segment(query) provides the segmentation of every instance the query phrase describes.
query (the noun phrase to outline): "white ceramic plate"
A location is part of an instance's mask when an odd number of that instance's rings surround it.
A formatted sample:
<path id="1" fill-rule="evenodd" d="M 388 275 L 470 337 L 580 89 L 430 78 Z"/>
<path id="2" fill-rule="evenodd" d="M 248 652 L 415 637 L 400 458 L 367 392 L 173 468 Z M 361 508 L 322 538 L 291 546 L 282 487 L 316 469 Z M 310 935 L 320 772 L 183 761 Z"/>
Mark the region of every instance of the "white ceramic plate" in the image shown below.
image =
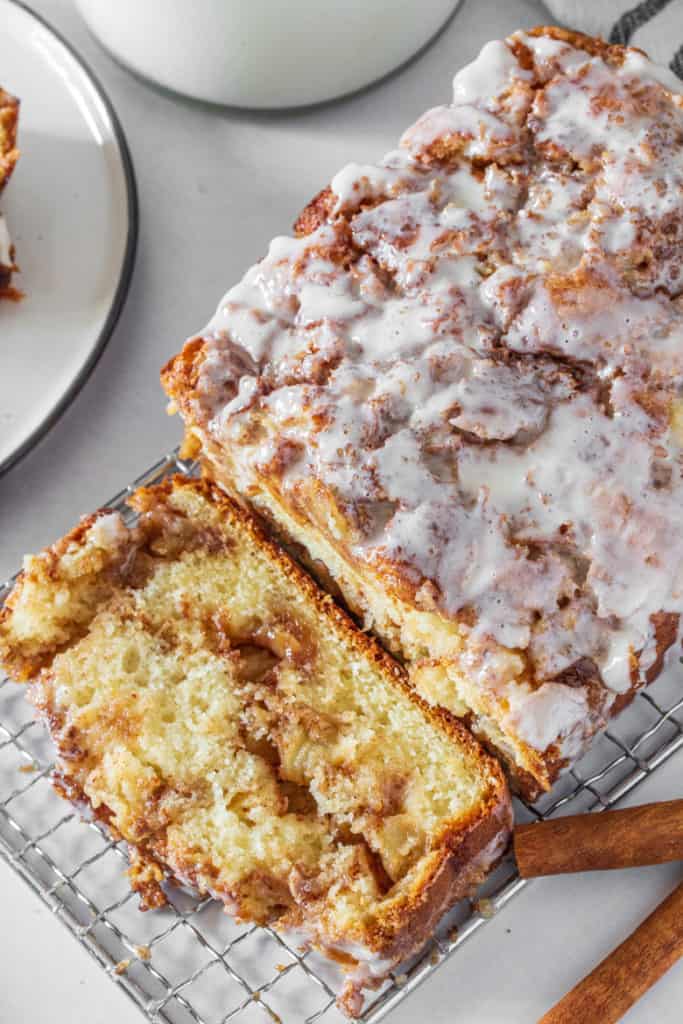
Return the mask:
<path id="1" fill-rule="evenodd" d="M 137 229 L 137 208 L 134 175 L 125 139 L 110 102 L 95 79 L 69 45 L 29 9 L 13 0 L 0 0 L 0 85 L 21 99 L 19 130 L 20 159 L 10 183 L 0 199 L 16 249 L 16 260 L 22 270 L 12 281 L 26 295 L 21 302 L 0 301 L 0 472 L 7 469 L 40 438 L 67 406 L 87 378 L 110 335 L 123 304 L 133 266 Z"/>

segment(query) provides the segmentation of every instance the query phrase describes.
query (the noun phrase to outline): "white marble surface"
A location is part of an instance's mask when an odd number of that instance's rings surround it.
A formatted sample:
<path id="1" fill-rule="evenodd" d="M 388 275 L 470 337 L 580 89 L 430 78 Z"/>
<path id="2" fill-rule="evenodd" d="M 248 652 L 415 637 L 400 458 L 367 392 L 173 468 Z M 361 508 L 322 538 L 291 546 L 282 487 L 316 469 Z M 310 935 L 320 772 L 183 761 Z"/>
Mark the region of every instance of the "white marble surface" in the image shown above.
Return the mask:
<path id="1" fill-rule="evenodd" d="M 117 329 L 91 380 L 59 423 L 28 457 L 0 480 L 0 577 L 15 569 L 21 553 L 47 544 L 178 441 L 179 423 L 166 417 L 158 380 L 159 366 L 208 316 L 227 285 L 263 250 L 272 234 L 286 231 L 298 210 L 346 159 L 369 160 L 391 146 L 404 126 L 421 111 L 448 96 L 452 71 L 471 58 L 486 39 L 544 20 L 540 3 L 470 0 L 431 49 L 399 75 L 360 96 L 326 108 L 286 115 L 256 115 L 203 109 L 159 94 L 114 65 L 90 38 L 68 0 L 43 0 L 35 6 L 71 40 L 100 76 L 125 125 L 138 177 L 142 221 L 138 257 L 130 295 Z M 548 880 L 533 884 L 469 943 L 434 978 L 390 1017 L 395 1024 L 410 1024 L 419 1017 L 433 1024 L 530 1024 L 617 943 L 681 877 L 680 865 Z M 0 1024 L 130 1024 L 142 1020 L 137 1010 L 4 864 L 0 864 Z M 679 965 L 627 1015 L 628 1024 L 679 1023 L 683 1001 L 683 968 Z M 681 796 L 681 753 L 635 794 L 634 801 Z"/>

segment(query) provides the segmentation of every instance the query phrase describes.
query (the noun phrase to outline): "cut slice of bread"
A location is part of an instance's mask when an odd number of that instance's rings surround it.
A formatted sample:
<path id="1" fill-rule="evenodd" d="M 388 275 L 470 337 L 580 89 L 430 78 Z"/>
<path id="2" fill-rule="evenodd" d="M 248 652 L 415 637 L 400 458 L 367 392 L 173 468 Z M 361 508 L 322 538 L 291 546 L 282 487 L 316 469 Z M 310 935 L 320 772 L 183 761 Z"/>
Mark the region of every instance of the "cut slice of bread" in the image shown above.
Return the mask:
<path id="1" fill-rule="evenodd" d="M 509 797 L 500 768 L 456 720 L 424 703 L 407 685 L 403 671 L 323 594 L 303 571 L 267 539 L 249 515 L 207 483 L 176 477 L 154 488 L 138 490 L 129 501 L 140 517 L 132 528 L 114 511 L 94 515 L 45 552 L 30 558 L 0 617 L 0 656 L 11 676 L 31 682 L 30 694 L 57 746 L 56 786 L 64 796 L 87 805 L 133 852 L 131 876 L 147 907 L 162 904 L 165 876 L 217 897 L 241 919 L 303 930 L 312 944 L 341 962 L 350 973 L 342 1003 L 352 1015 L 360 1009 L 362 985 L 375 984 L 398 962 L 421 946 L 443 913 L 484 876 L 506 847 L 511 817 Z"/>

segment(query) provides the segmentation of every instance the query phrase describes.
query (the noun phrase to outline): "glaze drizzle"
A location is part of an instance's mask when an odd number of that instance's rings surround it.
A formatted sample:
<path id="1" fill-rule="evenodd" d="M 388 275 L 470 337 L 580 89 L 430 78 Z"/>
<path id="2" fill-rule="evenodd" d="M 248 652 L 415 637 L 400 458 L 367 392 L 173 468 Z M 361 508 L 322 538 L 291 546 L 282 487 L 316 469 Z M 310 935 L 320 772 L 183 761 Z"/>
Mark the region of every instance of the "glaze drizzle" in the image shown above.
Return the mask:
<path id="1" fill-rule="evenodd" d="M 378 166 L 348 165 L 304 217 L 302 238 L 275 238 L 266 257 L 228 292 L 202 336 L 207 346 L 194 401 L 196 418 L 235 457 L 245 488 L 262 472 L 301 508 L 310 502 L 310 482 L 323 488 L 329 503 L 324 527 L 360 561 L 421 605 L 460 621 L 482 681 L 507 701 L 509 722 L 538 750 L 558 742 L 570 751 L 590 711 L 585 691 L 563 682 L 563 673 L 588 659 L 605 685 L 604 706 L 644 677 L 658 655 L 654 614 L 683 612 L 683 202 L 683 99 L 673 91 L 676 80 L 634 50 L 593 55 L 562 40 L 520 33 L 486 46 L 478 58 L 454 78 L 453 103 L 426 112 Z M 515 688 L 486 667 L 500 646 L 523 656 L 534 684 Z"/>

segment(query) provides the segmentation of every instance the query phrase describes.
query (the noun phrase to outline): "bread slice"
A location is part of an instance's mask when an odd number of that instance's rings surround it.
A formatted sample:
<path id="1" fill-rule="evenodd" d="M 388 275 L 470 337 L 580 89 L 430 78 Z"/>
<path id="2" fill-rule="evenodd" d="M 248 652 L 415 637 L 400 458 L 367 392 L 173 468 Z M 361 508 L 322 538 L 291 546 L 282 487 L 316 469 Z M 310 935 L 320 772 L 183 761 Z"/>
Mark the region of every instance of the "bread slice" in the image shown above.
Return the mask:
<path id="1" fill-rule="evenodd" d="M 359 1010 L 361 985 L 376 983 L 424 942 L 445 910 L 481 880 L 506 847 L 512 814 L 501 769 L 456 720 L 429 707 L 412 692 L 401 669 L 351 622 L 282 551 L 267 540 L 249 516 L 208 484 L 177 477 L 153 488 L 138 490 L 129 501 L 141 518 L 129 529 L 116 512 L 93 515 L 53 547 L 29 559 L 0 619 L 0 657 L 13 677 L 31 682 L 31 697 L 57 745 L 56 786 L 64 796 L 90 807 L 133 851 L 132 879 L 148 907 L 162 903 L 165 875 L 213 895 L 241 919 L 299 930 L 351 972 L 342 1002 L 350 1013 Z"/>
<path id="2" fill-rule="evenodd" d="M 1 194 L 11 175 L 19 155 L 16 145 L 19 105 L 18 100 L 0 88 L 0 192 Z M 12 273 L 17 269 L 14 257 L 14 249 L 5 220 L 0 213 L 0 297 L 16 297 L 16 292 L 11 286 Z"/>
<path id="3" fill-rule="evenodd" d="M 683 598 L 682 474 L 683 403 L 683 103 L 676 78 L 637 52 L 553 27 L 488 44 L 474 63 L 455 76 L 452 104 L 428 111 L 379 164 L 344 168 L 296 221 L 296 238 L 280 238 L 222 301 L 214 318 L 162 371 L 163 385 L 187 424 L 187 449 L 225 489 L 248 501 L 307 553 L 308 561 L 394 653 L 409 663 L 412 681 L 427 699 L 462 716 L 507 762 L 517 786 L 532 799 L 584 750 L 594 733 L 660 671 L 666 651 L 676 652 Z"/>

